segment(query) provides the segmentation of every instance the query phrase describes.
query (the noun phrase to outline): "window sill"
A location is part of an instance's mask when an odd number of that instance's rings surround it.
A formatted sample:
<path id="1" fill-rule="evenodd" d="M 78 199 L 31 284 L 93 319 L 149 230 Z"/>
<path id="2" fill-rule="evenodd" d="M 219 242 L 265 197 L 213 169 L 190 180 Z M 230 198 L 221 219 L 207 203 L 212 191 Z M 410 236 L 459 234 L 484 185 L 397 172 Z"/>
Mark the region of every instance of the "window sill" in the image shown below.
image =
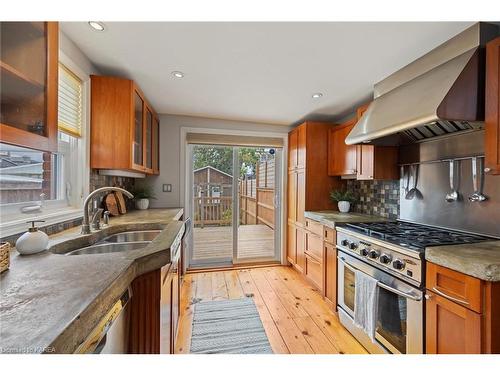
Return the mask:
<path id="1" fill-rule="evenodd" d="M 3 238 L 25 232 L 29 226 L 26 222 L 30 220 L 43 220 L 45 221 L 40 227 L 48 226 L 79 218 L 83 216 L 82 209 L 70 207 L 61 208 L 51 212 L 45 212 L 29 214 L 26 214 L 22 216 L 18 216 L 14 219 L 3 223 L 3 217 L 0 226 L 0 238 Z"/>

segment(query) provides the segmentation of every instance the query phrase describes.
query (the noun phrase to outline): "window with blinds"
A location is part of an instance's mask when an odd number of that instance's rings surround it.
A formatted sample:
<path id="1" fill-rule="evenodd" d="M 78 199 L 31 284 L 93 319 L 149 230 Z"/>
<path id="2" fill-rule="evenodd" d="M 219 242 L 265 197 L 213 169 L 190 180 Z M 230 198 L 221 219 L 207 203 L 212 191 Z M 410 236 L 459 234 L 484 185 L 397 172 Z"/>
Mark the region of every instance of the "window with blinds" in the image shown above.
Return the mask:
<path id="1" fill-rule="evenodd" d="M 59 64 L 58 104 L 58 126 L 59 130 L 74 136 L 79 137 L 81 136 L 83 103 L 83 82 L 78 77 L 62 64 Z"/>

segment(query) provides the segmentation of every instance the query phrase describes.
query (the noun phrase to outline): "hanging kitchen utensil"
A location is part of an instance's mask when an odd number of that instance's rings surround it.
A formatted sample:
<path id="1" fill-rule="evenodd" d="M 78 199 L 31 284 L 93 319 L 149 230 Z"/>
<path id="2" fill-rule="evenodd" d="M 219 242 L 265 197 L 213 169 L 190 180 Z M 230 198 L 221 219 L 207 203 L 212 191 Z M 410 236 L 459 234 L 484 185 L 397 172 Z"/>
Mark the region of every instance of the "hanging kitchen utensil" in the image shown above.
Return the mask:
<path id="1" fill-rule="evenodd" d="M 418 176 L 418 165 L 411 165 L 410 169 L 412 178 L 413 186 L 407 193 L 405 196 L 405 199 L 410 200 L 414 199 L 417 194 L 417 190 Z"/>
<path id="2" fill-rule="evenodd" d="M 409 190 L 410 177 L 410 173 L 412 166 L 407 166 L 409 167 L 405 169 L 405 168 L 406 167 L 402 166 L 403 174 L 403 178 L 406 177 L 406 186 L 404 190 L 405 194 L 405 196 L 408 194 Z M 405 175 L 405 171 L 406 169 L 406 173 Z"/>
<path id="3" fill-rule="evenodd" d="M 449 163 L 449 171 L 450 187 L 451 191 L 445 196 L 445 200 L 450 203 L 458 200 L 459 198 L 459 194 L 457 190 L 457 185 L 459 184 L 455 182 L 455 175 L 457 175 L 456 165 L 458 162 L 452 159 Z"/>
<path id="4" fill-rule="evenodd" d="M 484 162 L 483 158 L 475 157 L 471 158 L 472 166 L 472 174 L 474 193 L 469 196 L 469 201 L 474 202 L 480 202 L 484 201 L 488 199 L 483 193 L 484 183 Z"/>

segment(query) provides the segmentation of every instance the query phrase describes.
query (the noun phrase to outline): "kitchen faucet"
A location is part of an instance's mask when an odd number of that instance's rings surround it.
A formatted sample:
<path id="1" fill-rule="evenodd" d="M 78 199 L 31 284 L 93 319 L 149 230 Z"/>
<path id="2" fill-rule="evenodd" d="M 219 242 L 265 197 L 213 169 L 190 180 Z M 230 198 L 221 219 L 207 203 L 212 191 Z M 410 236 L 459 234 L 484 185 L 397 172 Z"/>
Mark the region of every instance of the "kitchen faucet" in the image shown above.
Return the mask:
<path id="1" fill-rule="evenodd" d="M 117 187 L 103 187 L 95 190 L 90 193 L 86 198 L 83 205 L 83 218 L 81 234 L 91 234 L 91 229 L 90 224 L 94 225 L 97 222 L 99 222 L 102 211 L 97 210 L 97 212 L 93 215 L 91 223 L 89 223 L 89 204 L 95 196 L 103 192 L 112 191 L 116 191 L 121 192 L 130 198 L 135 197 L 130 192 L 124 189 Z"/>

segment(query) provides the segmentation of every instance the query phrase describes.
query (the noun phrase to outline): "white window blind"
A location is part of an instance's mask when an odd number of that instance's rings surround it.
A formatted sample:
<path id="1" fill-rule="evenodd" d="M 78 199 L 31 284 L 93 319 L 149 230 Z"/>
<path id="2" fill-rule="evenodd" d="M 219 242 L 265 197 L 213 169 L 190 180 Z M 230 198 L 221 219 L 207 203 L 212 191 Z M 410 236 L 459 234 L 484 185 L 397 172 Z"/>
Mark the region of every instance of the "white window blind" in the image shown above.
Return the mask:
<path id="1" fill-rule="evenodd" d="M 58 124 L 59 130 L 78 137 L 81 137 L 82 121 L 83 99 L 82 95 L 83 89 L 83 83 L 78 77 L 62 64 L 59 64 L 58 104 Z"/>

